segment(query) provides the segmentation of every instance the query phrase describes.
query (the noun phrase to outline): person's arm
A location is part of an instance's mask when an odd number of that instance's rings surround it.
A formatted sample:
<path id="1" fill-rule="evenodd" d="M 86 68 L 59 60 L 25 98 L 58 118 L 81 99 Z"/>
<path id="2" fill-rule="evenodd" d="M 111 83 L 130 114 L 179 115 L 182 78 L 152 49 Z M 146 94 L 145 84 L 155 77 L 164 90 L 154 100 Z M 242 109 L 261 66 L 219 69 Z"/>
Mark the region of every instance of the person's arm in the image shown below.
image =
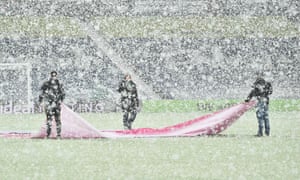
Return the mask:
<path id="1" fill-rule="evenodd" d="M 267 94 L 270 95 L 273 93 L 273 89 L 271 83 L 269 82 L 268 81 L 266 86 L 267 88 Z"/>
<path id="2" fill-rule="evenodd" d="M 128 91 L 130 91 L 132 96 L 130 97 L 134 100 L 137 107 L 139 106 L 139 102 L 137 90 L 136 84 L 132 81 L 129 81 L 127 86 L 126 86 Z"/>
<path id="3" fill-rule="evenodd" d="M 252 89 L 251 91 L 245 100 L 245 102 L 249 102 L 252 98 L 254 95 L 255 97 L 255 89 Z"/>
<path id="4" fill-rule="evenodd" d="M 43 100 L 45 95 L 45 90 L 46 92 L 48 85 L 46 81 L 45 83 L 42 84 L 44 85 L 42 85 L 40 90 L 41 92 L 39 96 L 39 104 L 41 104 Z"/>
<path id="5" fill-rule="evenodd" d="M 38 101 L 40 105 L 43 101 L 43 97 L 44 98 L 43 94 L 40 94 L 39 96 L 39 100 Z"/>
<path id="6" fill-rule="evenodd" d="M 137 107 L 139 107 L 139 101 L 138 94 L 136 86 L 135 87 L 135 99 Z"/>
<path id="7" fill-rule="evenodd" d="M 136 90 L 136 85 L 133 81 L 129 81 L 126 83 L 126 87 L 127 91 L 132 92 L 130 93 L 135 94 Z"/>
<path id="8" fill-rule="evenodd" d="M 63 86 L 63 84 L 59 84 L 60 90 L 60 97 L 61 103 L 65 98 L 65 92 Z"/>
<path id="9" fill-rule="evenodd" d="M 125 85 L 125 80 L 122 80 L 119 84 L 119 86 L 117 90 L 120 94 L 124 89 L 125 87 L 124 83 Z"/>

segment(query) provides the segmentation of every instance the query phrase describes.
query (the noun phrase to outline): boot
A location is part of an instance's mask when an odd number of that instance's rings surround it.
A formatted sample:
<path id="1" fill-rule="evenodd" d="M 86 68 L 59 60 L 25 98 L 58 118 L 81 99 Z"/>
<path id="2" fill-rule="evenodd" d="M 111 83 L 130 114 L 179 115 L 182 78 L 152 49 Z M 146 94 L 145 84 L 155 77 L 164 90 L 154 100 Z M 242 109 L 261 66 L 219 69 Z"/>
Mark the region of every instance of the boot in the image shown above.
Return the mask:
<path id="1" fill-rule="evenodd" d="M 260 127 L 256 136 L 259 137 L 263 136 L 262 129 Z"/>
<path id="2" fill-rule="evenodd" d="M 128 122 L 128 129 L 131 130 L 132 128 L 132 122 Z"/>
<path id="3" fill-rule="evenodd" d="M 51 128 L 48 128 L 47 131 L 47 139 L 50 138 L 51 132 Z"/>
<path id="4" fill-rule="evenodd" d="M 266 130 L 265 132 L 266 136 L 270 136 L 270 134 L 269 130 Z"/>

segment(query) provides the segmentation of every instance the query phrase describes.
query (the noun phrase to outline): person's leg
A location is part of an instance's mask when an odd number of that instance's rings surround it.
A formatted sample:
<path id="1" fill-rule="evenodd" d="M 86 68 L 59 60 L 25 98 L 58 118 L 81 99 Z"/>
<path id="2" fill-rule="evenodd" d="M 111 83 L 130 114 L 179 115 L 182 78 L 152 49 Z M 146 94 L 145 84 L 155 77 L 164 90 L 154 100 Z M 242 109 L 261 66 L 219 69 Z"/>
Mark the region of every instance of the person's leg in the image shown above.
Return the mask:
<path id="1" fill-rule="evenodd" d="M 121 100 L 121 105 L 123 113 L 123 123 L 124 129 L 129 129 L 129 118 L 128 120 L 129 116 L 129 103 L 130 103 L 128 98 L 125 98 Z"/>
<path id="2" fill-rule="evenodd" d="M 124 110 L 123 115 L 123 123 L 124 129 L 129 129 L 128 120 L 128 113 L 129 115 L 128 111 Z"/>
<path id="3" fill-rule="evenodd" d="M 47 138 L 49 138 L 51 134 L 52 125 L 53 115 L 54 117 L 54 112 L 51 102 L 46 101 L 45 104 L 45 110 L 44 108 L 46 115 L 47 120 L 46 124 L 47 128 L 46 132 L 47 134 Z"/>
<path id="4" fill-rule="evenodd" d="M 270 126 L 269 119 L 268 106 L 267 105 L 265 106 L 264 117 L 265 131 L 265 133 L 268 137 L 270 134 Z"/>
<path id="5" fill-rule="evenodd" d="M 50 111 L 46 111 L 46 116 L 47 120 L 46 124 L 47 126 L 46 134 L 47 132 L 47 138 L 49 138 L 51 134 L 52 120 L 53 116 L 51 112 Z"/>
<path id="6" fill-rule="evenodd" d="M 133 123 L 135 119 L 137 114 L 136 110 L 134 110 L 129 113 L 129 117 L 128 121 L 129 129 L 132 129 L 132 123 Z"/>
<path id="7" fill-rule="evenodd" d="M 61 135 L 61 113 L 59 112 L 61 112 L 60 108 L 55 108 L 55 117 L 57 132 L 57 137 L 59 137 L 60 139 Z"/>
<path id="8" fill-rule="evenodd" d="M 262 105 L 259 101 L 256 113 L 257 118 L 258 122 L 258 131 L 257 136 L 262 136 L 263 134 L 264 120 L 263 115 L 264 117 L 264 112 L 263 103 Z"/>

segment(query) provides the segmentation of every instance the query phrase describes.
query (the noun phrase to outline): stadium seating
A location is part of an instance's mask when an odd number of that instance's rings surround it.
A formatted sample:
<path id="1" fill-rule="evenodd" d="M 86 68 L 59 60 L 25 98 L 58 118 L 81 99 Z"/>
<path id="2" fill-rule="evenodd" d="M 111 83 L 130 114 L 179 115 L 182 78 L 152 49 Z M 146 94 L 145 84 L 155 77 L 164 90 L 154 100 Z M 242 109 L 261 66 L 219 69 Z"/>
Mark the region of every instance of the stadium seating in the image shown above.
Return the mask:
<path id="1" fill-rule="evenodd" d="M 264 37 L 202 37 L 180 36 L 166 38 L 146 36 L 107 37 L 108 41 L 113 49 L 122 59 L 145 82 L 163 99 L 219 98 L 244 98 L 247 94 L 251 85 L 255 78 L 255 72 L 259 70 L 265 70 L 269 79 L 275 87 L 275 92 L 273 96 L 281 98 L 300 97 L 300 70 L 299 59 L 300 55 L 299 42 L 299 29 L 297 34 L 285 37 L 283 35 Z M 8 30 L 2 29 L 0 31 L 5 32 L 0 38 L 0 47 L 1 63 L 30 63 L 32 67 L 31 71 L 33 94 L 36 99 L 41 83 L 47 78 L 50 70 L 57 69 L 68 93 L 68 98 L 77 101 L 88 101 L 111 100 L 116 98 L 115 91 L 123 73 L 87 34 L 80 34 L 78 29 L 73 28 L 71 33 L 61 31 L 57 34 L 45 35 L 34 35 L 33 29 L 11 35 Z M 279 16 L 286 17 L 288 21 L 299 25 L 299 12 L 292 10 L 298 5 L 292 0 L 281 1 L 249 2 L 238 3 L 234 1 L 222 5 L 223 1 L 210 2 L 167 0 L 169 1 L 144 0 L 85 1 L 44 1 L 18 1 L 0 2 L 2 18 L 1 22 L 6 22 L 11 17 L 27 17 L 32 18 L 36 16 L 41 18 L 62 16 L 68 19 L 76 18 L 85 23 L 96 23 L 95 17 L 154 17 L 161 18 L 165 17 L 218 16 L 224 17 L 229 16 Z M 15 85 L 9 85 L 13 88 L 19 89 L 20 85 L 17 80 Z M 16 98 L 21 98 L 23 94 L 16 94 Z M 2 74 L 1 80 L 5 78 Z"/>

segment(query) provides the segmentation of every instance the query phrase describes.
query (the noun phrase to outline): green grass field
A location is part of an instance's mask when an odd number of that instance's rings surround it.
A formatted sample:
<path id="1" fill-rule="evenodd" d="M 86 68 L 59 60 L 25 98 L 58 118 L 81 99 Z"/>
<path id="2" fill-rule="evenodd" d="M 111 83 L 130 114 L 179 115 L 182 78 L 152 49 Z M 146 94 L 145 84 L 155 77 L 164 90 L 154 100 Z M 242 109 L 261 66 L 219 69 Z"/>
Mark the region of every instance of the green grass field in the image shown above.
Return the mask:
<path id="1" fill-rule="evenodd" d="M 207 136 L 188 138 L 139 138 L 117 139 L 63 140 L 13 139 L 0 138 L 0 162 L 0 179 L 61 179 L 66 180 L 85 179 L 193 179 L 300 179 L 300 111 L 279 112 L 275 111 L 270 111 L 271 127 L 272 136 L 259 138 L 253 136 L 257 130 L 257 123 L 254 111 L 247 111 L 240 119 L 221 134 L 216 136 Z M 160 127 L 195 118 L 205 113 L 196 111 L 194 112 L 162 112 L 156 113 L 140 112 L 133 126 L 137 127 Z M 22 130 L 37 131 L 43 123 L 44 114 L 24 115 L 15 115 L 0 115 L 0 130 Z M 80 114 L 98 129 L 122 129 L 121 113 L 111 113 L 95 114 Z"/>

